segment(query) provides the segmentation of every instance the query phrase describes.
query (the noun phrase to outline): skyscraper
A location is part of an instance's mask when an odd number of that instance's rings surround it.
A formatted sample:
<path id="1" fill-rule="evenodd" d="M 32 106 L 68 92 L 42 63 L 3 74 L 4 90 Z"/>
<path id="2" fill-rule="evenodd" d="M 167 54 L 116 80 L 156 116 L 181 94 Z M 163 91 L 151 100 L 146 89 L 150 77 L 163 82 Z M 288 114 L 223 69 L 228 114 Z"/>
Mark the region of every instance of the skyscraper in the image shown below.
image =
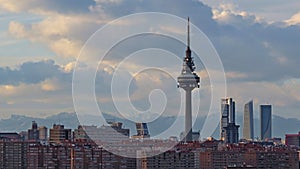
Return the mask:
<path id="1" fill-rule="evenodd" d="M 221 99 L 221 117 L 220 130 L 220 134 L 221 140 L 223 140 L 227 143 L 237 143 L 239 138 L 239 134 L 238 131 L 239 125 L 236 125 L 235 122 L 235 103 L 232 98 L 224 98 L 226 99 Z"/>
<path id="2" fill-rule="evenodd" d="M 261 140 L 265 140 L 265 139 L 273 137 L 272 136 L 272 109 L 271 105 L 260 105 L 260 121 L 261 123 L 260 128 L 261 136 Z"/>
<path id="3" fill-rule="evenodd" d="M 178 80 L 178 87 L 183 88 L 185 91 L 186 95 L 185 114 L 185 132 L 186 138 L 185 136 L 185 141 L 192 141 L 192 109 L 191 92 L 194 88 L 198 87 L 199 89 L 199 84 L 200 80 L 199 76 L 194 72 L 195 68 L 193 58 L 191 57 L 190 42 L 190 36 L 189 31 L 190 33 L 189 26 L 189 18 L 188 20 L 188 26 L 187 30 L 188 34 L 187 39 L 187 44 L 186 55 L 184 59 L 183 67 L 180 75 L 177 80 Z"/>
<path id="4" fill-rule="evenodd" d="M 232 98 L 224 98 L 226 99 L 221 99 L 221 117 L 220 132 L 220 136 L 223 141 L 225 138 L 225 127 L 227 127 L 229 123 L 235 123 L 235 103 Z"/>
<path id="5" fill-rule="evenodd" d="M 254 138 L 254 133 L 253 116 L 253 100 L 249 101 L 249 102 L 245 104 L 244 109 L 244 116 L 243 133 L 243 138 L 249 140 L 253 140 Z"/>
<path id="6" fill-rule="evenodd" d="M 229 114 L 228 116 L 229 110 L 229 104 L 227 104 L 227 99 L 221 99 L 221 115 L 220 130 L 220 139 L 223 140 L 224 140 L 225 136 L 225 128 L 223 127 L 227 127 L 229 122 L 229 116 L 228 118 Z"/>
<path id="7" fill-rule="evenodd" d="M 32 121 L 32 128 L 30 129 L 28 129 L 28 140 L 35 140 L 35 141 L 39 140 L 39 132 L 37 123 L 34 121 Z"/>

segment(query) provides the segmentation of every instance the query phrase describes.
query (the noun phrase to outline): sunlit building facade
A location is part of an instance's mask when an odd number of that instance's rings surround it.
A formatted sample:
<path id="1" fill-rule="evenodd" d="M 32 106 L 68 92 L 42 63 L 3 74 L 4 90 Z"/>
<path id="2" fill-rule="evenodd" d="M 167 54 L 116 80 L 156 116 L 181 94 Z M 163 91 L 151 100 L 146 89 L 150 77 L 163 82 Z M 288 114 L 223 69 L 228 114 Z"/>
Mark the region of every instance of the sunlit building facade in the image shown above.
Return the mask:
<path id="1" fill-rule="evenodd" d="M 244 113 L 243 130 L 243 138 L 249 140 L 253 140 L 254 138 L 254 132 L 253 115 L 253 100 L 249 101 L 249 102 L 245 104 L 244 109 Z"/>

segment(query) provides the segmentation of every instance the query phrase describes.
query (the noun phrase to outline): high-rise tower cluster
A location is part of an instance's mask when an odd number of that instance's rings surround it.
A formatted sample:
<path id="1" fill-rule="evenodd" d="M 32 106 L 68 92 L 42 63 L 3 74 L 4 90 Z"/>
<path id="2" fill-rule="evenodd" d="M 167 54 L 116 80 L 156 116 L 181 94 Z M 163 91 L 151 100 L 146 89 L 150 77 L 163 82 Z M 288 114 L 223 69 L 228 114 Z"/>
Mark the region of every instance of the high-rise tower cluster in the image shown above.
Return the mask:
<path id="1" fill-rule="evenodd" d="M 239 125 L 236 125 L 235 116 L 235 101 L 231 98 L 224 98 L 226 99 L 221 99 L 221 113 L 220 132 L 220 136 L 221 140 L 223 140 L 227 143 L 237 143 L 239 139 L 239 133 L 238 131 Z M 260 105 L 260 140 L 264 141 L 272 138 L 272 106 L 270 105 Z M 244 105 L 244 109 L 243 132 L 243 139 L 250 140 L 254 140 L 254 128 L 253 105 L 253 100 L 251 100 Z"/>
<path id="2" fill-rule="evenodd" d="M 263 104 L 265 105 L 260 105 L 259 110 L 260 108 L 260 140 L 264 141 L 272 138 L 272 106 L 267 104 Z M 253 107 L 253 100 L 252 100 L 245 104 L 244 109 L 244 119 L 243 138 L 247 140 L 254 140 L 254 126 Z"/>

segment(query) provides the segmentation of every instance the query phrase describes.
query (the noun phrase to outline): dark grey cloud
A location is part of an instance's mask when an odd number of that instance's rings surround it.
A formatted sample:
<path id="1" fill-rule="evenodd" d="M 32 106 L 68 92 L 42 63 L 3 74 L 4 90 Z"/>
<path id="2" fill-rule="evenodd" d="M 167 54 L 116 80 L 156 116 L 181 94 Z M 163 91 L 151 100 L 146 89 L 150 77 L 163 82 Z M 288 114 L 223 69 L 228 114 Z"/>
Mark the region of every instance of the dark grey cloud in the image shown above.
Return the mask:
<path id="1" fill-rule="evenodd" d="M 0 67 L 0 85 L 19 85 L 20 83 L 31 84 L 36 84 L 48 79 L 55 77 L 61 79 L 65 79 L 63 80 L 70 81 L 71 79 L 71 74 L 65 72 L 61 69 L 59 65 L 55 64 L 56 63 L 52 60 L 44 60 L 46 61 L 32 62 L 26 62 L 21 65 L 17 69 L 13 69 L 8 67 Z"/>
<path id="2" fill-rule="evenodd" d="M 300 50 L 299 46 L 300 42 L 300 26 L 292 26 L 284 27 L 283 23 L 270 24 L 263 22 L 257 22 L 255 15 L 242 16 L 231 12 L 229 21 L 225 23 L 216 21 L 213 17 L 211 8 L 199 1 L 194 1 L 168 0 L 162 1 L 158 0 L 148 1 L 133 0 L 131 1 L 122 1 L 119 3 L 108 3 L 100 4 L 102 9 L 108 14 L 114 17 L 118 17 L 138 12 L 162 12 L 176 15 L 183 18 L 190 16 L 192 23 L 201 29 L 209 38 L 215 46 L 224 65 L 225 71 L 229 72 L 233 71 L 248 75 L 234 80 L 247 81 L 274 81 L 283 80 L 287 78 L 300 78 L 300 57 L 298 57 Z M 199 61 L 196 65 L 202 65 Z"/>
<path id="3" fill-rule="evenodd" d="M 220 25 L 221 31 L 220 36 L 214 36 L 211 38 L 217 49 L 224 64 L 225 70 L 230 71 L 235 71 L 244 73 L 249 76 L 242 80 L 255 81 L 276 81 L 288 78 L 300 78 L 300 67 L 298 66 L 300 63 L 299 53 L 300 51 L 299 47 L 300 41 L 300 26 L 279 27 L 274 25 L 268 25 L 265 23 L 255 23 L 254 20 L 251 24 L 247 21 L 240 20 L 239 25 Z M 240 25 L 244 25 L 241 29 Z"/>
<path id="4" fill-rule="evenodd" d="M 190 17 L 193 23 L 200 27 L 203 31 L 209 34 L 211 29 L 217 29 L 217 24 L 212 18 L 213 14 L 211 8 L 199 1 L 191 0 L 186 1 L 180 0 L 150 0 L 152 1 L 144 0 L 125 0 L 120 3 L 104 3 L 98 4 L 103 11 L 107 14 L 114 17 L 120 17 L 131 14 L 139 12 L 158 12 L 172 14 L 184 18 Z"/>

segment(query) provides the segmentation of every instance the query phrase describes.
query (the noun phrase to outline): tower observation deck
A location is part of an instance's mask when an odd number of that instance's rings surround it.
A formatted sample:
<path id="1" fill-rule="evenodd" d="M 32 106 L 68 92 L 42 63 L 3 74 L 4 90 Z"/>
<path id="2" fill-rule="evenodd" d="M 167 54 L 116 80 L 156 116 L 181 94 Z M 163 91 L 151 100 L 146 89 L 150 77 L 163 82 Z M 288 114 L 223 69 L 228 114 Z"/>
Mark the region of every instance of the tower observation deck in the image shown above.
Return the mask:
<path id="1" fill-rule="evenodd" d="M 183 61 L 183 65 L 181 73 L 177 79 L 178 83 L 178 87 L 183 89 L 185 90 L 186 98 L 185 96 L 186 101 L 185 108 L 185 141 L 187 142 L 192 141 L 192 102 L 191 93 L 194 88 L 199 88 L 200 78 L 195 72 L 194 73 L 196 67 L 195 67 L 194 63 L 193 58 L 191 55 L 190 44 L 190 32 L 189 19 L 188 17 L 187 32 L 187 45 L 186 54 Z"/>

